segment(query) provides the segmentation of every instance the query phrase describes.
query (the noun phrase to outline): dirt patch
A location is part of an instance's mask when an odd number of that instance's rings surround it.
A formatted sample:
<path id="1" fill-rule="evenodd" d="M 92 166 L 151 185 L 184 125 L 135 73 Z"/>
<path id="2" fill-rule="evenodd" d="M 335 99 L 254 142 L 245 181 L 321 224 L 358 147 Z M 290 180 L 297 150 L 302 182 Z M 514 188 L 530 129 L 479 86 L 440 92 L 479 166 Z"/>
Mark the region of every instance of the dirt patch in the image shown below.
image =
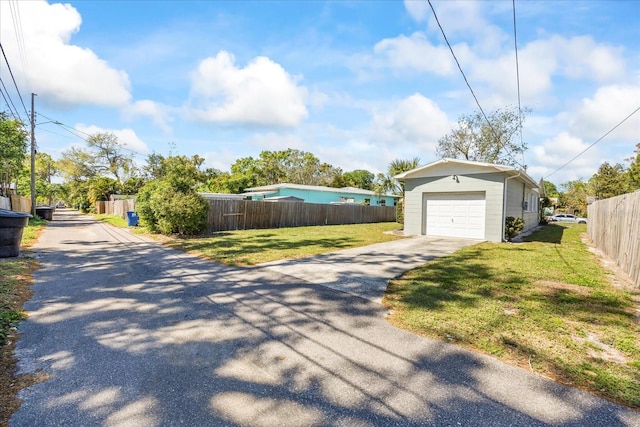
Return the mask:
<path id="1" fill-rule="evenodd" d="M 612 286 L 626 291 L 630 293 L 631 298 L 635 305 L 635 316 L 636 322 L 640 323 L 640 285 L 635 283 L 627 273 L 618 266 L 616 262 L 611 259 L 602 251 L 597 247 L 594 244 L 587 233 L 583 233 L 581 236 L 581 240 L 598 259 L 602 267 L 611 273 L 609 277 Z"/>
<path id="2" fill-rule="evenodd" d="M 583 286 L 554 281 L 544 280 L 534 282 L 534 284 L 543 288 L 543 293 L 549 293 L 553 291 L 561 290 L 574 292 L 581 295 L 587 295 L 590 293 L 590 289 Z"/>
<path id="3" fill-rule="evenodd" d="M 600 341 L 598 337 L 590 333 L 585 337 L 573 337 L 574 340 L 582 344 L 589 343 L 591 348 L 588 349 L 587 353 L 593 358 L 606 360 L 608 361 L 622 364 L 627 363 L 627 358 L 619 351 L 613 347 Z"/>

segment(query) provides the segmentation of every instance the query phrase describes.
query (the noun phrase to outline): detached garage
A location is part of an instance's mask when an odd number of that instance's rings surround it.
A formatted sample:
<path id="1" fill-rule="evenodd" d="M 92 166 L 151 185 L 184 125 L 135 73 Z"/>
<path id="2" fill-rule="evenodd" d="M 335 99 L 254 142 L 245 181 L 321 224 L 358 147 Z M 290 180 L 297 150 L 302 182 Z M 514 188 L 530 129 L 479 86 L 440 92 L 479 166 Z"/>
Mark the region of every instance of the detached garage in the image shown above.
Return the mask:
<path id="1" fill-rule="evenodd" d="M 511 216 L 523 218 L 525 231 L 538 225 L 538 207 L 539 197 L 536 182 L 524 172 L 508 166 L 453 159 L 443 159 L 403 173 L 394 177 L 405 183 L 405 234 L 468 238 L 493 241 L 502 241 L 504 237 L 504 223 L 506 217 Z"/>

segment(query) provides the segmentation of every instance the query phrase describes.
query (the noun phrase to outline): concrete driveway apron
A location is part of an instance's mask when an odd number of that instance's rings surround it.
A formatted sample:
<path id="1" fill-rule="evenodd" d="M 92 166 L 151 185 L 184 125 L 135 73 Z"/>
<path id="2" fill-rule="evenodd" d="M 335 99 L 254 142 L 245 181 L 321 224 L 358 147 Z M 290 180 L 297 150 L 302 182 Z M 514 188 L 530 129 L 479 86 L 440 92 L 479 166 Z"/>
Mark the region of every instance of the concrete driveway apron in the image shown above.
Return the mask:
<path id="1" fill-rule="evenodd" d="M 23 404 L 10 420 L 10 426 L 288 426 L 327 425 L 359 426 L 454 425 L 531 426 L 640 425 L 639 413 L 477 354 L 398 330 L 383 320 L 384 311 L 380 304 L 263 267 L 248 269 L 226 267 L 166 248 L 133 234 L 67 211 L 57 212 L 35 249 L 42 266 L 35 274 L 34 296 L 26 306 L 30 319 L 20 324 L 16 353 L 21 373 L 42 373 L 50 378 L 21 392 Z"/>
<path id="2" fill-rule="evenodd" d="M 349 293 L 380 304 L 389 280 L 398 276 L 402 273 L 436 258 L 450 254 L 462 248 L 480 242 L 476 240 L 420 236 L 361 247 L 343 250 L 299 260 L 285 260 L 262 264 L 261 267 L 295 277 L 305 281 Z"/>

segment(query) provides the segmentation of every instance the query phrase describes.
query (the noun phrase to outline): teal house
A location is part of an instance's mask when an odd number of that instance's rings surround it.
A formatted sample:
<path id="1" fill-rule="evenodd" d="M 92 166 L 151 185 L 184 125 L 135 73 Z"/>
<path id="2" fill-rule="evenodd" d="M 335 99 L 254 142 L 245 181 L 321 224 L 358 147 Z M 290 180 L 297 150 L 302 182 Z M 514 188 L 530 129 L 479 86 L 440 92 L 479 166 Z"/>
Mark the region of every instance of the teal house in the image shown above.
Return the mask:
<path id="1" fill-rule="evenodd" d="M 276 202 L 301 202 L 321 204 L 346 204 L 351 203 L 368 205 L 373 206 L 395 206 L 401 196 L 389 195 L 377 195 L 373 191 L 350 187 L 340 188 L 334 188 L 322 186 L 314 186 L 295 184 L 282 183 L 271 185 L 251 188 L 247 188 L 244 195 L 253 200 L 260 200 Z"/>

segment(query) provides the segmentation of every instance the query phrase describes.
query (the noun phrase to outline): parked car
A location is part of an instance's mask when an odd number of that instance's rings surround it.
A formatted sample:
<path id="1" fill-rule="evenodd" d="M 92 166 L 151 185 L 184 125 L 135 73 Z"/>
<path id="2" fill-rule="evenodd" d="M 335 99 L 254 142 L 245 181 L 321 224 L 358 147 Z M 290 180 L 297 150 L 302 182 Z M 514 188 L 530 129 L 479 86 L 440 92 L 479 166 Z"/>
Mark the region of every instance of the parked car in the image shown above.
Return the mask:
<path id="1" fill-rule="evenodd" d="M 574 223 L 585 224 L 587 223 L 587 219 L 570 214 L 557 214 L 552 216 L 551 215 L 548 219 L 549 221 L 560 222 L 570 222 Z"/>

